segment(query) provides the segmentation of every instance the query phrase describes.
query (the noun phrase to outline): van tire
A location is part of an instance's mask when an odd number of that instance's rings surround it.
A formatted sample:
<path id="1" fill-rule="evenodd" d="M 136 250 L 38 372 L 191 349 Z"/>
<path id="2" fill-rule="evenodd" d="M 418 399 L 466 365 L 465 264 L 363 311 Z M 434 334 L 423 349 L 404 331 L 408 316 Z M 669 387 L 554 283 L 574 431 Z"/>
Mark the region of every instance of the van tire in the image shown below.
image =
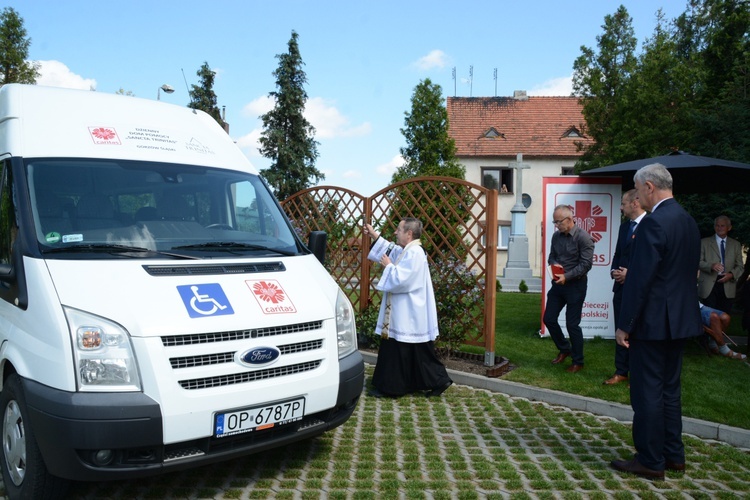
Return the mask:
<path id="1" fill-rule="evenodd" d="M 64 498 L 68 485 L 68 481 L 53 476 L 48 472 L 37 444 L 34 431 L 31 427 L 23 389 L 19 375 L 13 373 L 6 380 L 0 393 L 0 411 L 2 438 L 0 449 L 0 465 L 5 491 L 11 500 L 22 499 L 51 499 Z"/>

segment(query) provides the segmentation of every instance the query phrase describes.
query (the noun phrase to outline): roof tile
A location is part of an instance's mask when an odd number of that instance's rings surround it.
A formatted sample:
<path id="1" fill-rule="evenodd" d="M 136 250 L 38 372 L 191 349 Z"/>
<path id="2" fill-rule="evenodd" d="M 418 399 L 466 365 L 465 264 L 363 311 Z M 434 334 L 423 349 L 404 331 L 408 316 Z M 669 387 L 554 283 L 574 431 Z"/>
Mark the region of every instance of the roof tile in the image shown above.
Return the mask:
<path id="1" fill-rule="evenodd" d="M 581 132 L 584 119 L 578 97 L 540 97 L 519 99 L 508 97 L 448 97 L 447 108 L 449 123 L 449 135 L 455 139 L 458 157 L 480 156 L 485 157 L 499 156 L 506 157 L 515 157 L 517 153 L 523 153 L 525 158 L 579 157 L 582 153 L 577 151 L 576 142 L 591 143 L 592 139 L 585 137 L 565 137 L 572 127 Z M 500 136 L 492 138 L 484 137 L 492 127 Z"/>

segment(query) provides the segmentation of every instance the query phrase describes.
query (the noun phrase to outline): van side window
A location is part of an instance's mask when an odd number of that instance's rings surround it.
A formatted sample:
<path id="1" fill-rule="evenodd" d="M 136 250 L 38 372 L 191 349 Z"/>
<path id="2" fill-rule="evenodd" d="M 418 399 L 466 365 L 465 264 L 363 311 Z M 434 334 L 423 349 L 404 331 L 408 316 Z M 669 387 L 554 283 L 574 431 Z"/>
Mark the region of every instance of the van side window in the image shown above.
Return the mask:
<path id="1" fill-rule="evenodd" d="M 10 161 L 6 160 L 1 163 L 2 169 L 2 174 L 0 177 L 0 264 L 10 264 L 11 260 L 12 248 L 18 229 L 14 206 L 13 194 L 11 188 L 11 174 Z"/>

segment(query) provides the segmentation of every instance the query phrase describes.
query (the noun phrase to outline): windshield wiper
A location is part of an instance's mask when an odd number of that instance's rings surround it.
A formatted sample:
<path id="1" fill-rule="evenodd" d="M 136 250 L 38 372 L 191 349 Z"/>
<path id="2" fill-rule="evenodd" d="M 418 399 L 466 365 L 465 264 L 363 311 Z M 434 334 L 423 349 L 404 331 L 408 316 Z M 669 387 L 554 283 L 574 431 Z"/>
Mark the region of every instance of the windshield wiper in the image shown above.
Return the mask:
<path id="1" fill-rule="evenodd" d="M 219 241 L 215 242 L 210 242 L 173 247 L 173 250 L 192 249 L 199 249 L 215 251 L 226 251 L 231 252 L 237 250 L 258 250 L 267 251 L 289 256 L 297 255 L 297 253 L 270 247 L 264 245 L 226 241 Z"/>
<path id="2" fill-rule="evenodd" d="M 140 247 L 130 246 L 118 244 L 93 243 L 91 244 L 78 244 L 69 246 L 52 248 L 43 251 L 46 253 L 86 252 L 122 253 L 147 253 L 156 255 L 160 255 L 183 259 L 199 259 L 199 257 L 188 255 L 166 252 Z"/>

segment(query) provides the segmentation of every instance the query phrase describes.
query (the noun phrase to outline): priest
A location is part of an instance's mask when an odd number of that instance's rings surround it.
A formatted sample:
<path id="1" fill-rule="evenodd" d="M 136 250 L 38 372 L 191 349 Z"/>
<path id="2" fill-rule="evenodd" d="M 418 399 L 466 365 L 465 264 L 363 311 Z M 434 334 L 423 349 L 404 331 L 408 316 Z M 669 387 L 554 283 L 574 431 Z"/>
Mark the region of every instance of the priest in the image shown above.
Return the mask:
<path id="1" fill-rule="evenodd" d="M 382 335 L 377 362 L 372 379 L 372 387 L 370 394 L 376 397 L 398 397 L 409 393 L 422 392 L 429 397 L 439 396 L 453 384 L 445 368 L 436 355 L 433 343 L 439 335 L 436 304 L 427 257 L 421 246 L 422 222 L 415 218 L 408 217 L 401 220 L 396 231 L 396 242 L 391 242 L 383 238 L 367 223 L 362 231 L 374 240 L 368 256 L 369 260 L 381 263 L 384 267 L 383 273 L 375 287 L 383 293 L 375 333 Z"/>

